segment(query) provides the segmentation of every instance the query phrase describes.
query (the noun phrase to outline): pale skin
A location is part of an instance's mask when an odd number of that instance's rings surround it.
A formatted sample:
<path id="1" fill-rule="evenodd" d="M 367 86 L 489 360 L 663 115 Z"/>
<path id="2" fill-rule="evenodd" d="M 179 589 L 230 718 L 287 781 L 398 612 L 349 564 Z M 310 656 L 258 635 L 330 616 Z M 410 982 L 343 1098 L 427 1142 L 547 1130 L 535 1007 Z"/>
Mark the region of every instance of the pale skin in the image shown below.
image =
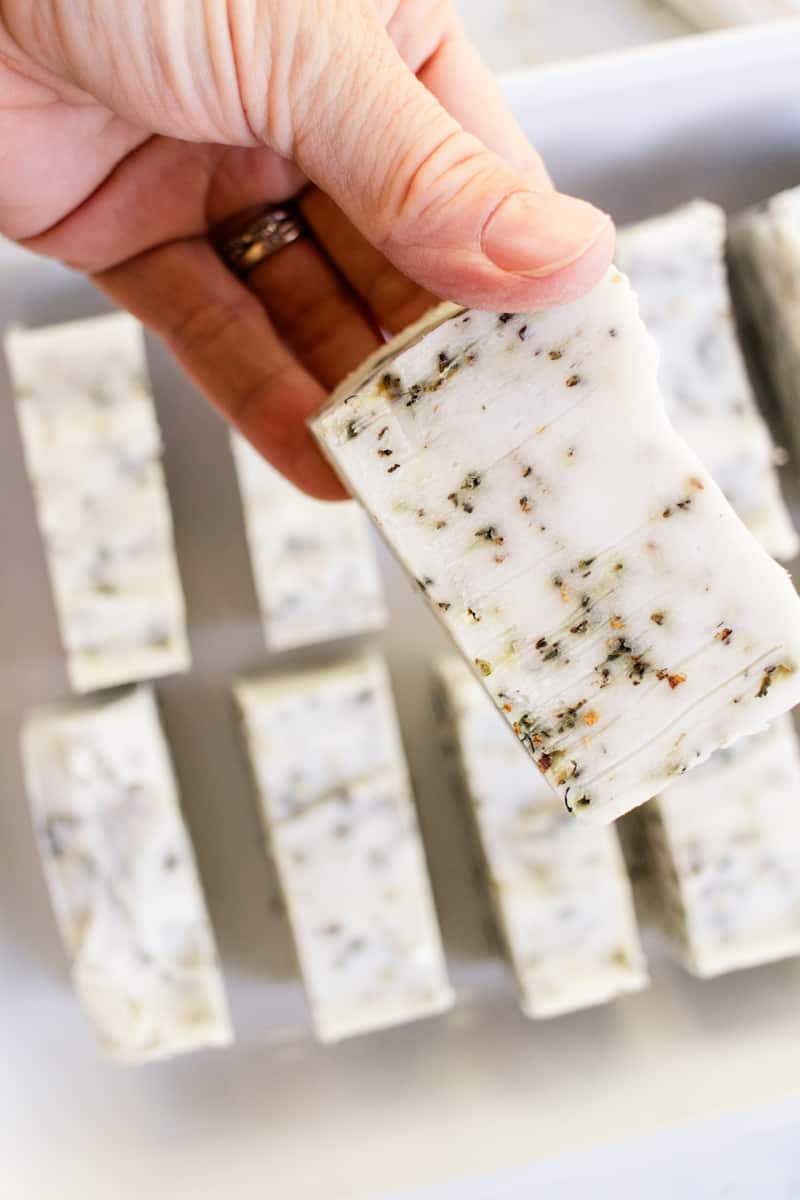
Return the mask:
<path id="1" fill-rule="evenodd" d="M 556 192 L 538 155 L 517 127 L 448 0 L 0 0 L 0 234 L 79 268 L 161 337 L 213 403 L 280 471 L 315 496 L 337 499 L 342 490 L 315 447 L 304 423 L 338 381 L 380 342 L 380 330 L 394 333 L 422 314 L 437 296 L 496 311 L 543 307 L 574 299 L 593 286 L 611 261 L 614 234 L 610 219 L 591 205 Z M 314 235 L 280 251 L 242 283 L 223 265 L 207 237 L 216 224 L 245 208 L 297 197 Z"/>

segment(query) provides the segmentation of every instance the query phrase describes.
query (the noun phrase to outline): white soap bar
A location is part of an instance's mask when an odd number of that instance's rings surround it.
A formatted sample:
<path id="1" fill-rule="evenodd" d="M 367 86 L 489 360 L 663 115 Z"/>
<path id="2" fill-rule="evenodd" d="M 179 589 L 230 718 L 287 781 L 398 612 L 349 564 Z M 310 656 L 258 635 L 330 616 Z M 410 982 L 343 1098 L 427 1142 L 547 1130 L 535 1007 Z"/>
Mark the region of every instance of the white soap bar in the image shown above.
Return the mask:
<path id="1" fill-rule="evenodd" d="M 737 737 L 757 731 L 800 699 L 800 602 L 788 576 L 743 527 L 704 467 L 670 426 L 656 382 L 657 352 L 639 317 L 635 298 L 625 278 L 612 269 L 586 298 L 548 311 L 512 315 L 442 309 L 402 336 L 348 380 L 312 424 L 321 444 L 350 490 L 361 499 L 567 808 L 595 821 L 609 821 L 660 792 L 669 781 Z"/>
<path id="2" fill-rule="evenodd" d="M 381 662 L 370 657 L 317 672 L 240 681 L 235 689 L 257 789 L 261 814 L 281 883 L 317 1036 L 326 1043 L 443 1011 L 452 1002 L 420 835 L 387 674 Z"/>
<path id="3" fill-rule="evenodd" d="M 461 659 L 449 658 L 437 665 L 440 701 L 454 746 L 499 926 L 518 985 L 521 1008 L 532 1018 L 548 1017 L 610 1001 L 618 995 L 642 989 L 649 982 L 633 909 L 631 890 L 615 830 L 611 827 L 590 827 L 572 821 L 550 787 L 529 766 L 485 693 Z"/>
<path id="4" fill-rule="evenodd" d="M 704 463 L 742 520 L 770 554 L 788 561 L 798 552 L 798 538 L 782 496 L 775 467 L 776 450 L 765 422 L 757 408 L 735 332 L 724 261 L 726 218 L 721 207 L 697 200 L 677 210 L 622 230 L 617 242 L 617 260 L 637 292 L 641 315 L 660 348 L 659 379 L 669 414 L 677 430 Z"/>
<path id="5" fill-rule="evenodd" d="M 666 0 L 670 7 L 688 20 L 691 24 L 704 29 L 713 29 L 721 27 L 757 23 L 800 16 L 800 0 Z"/>
<path id="6" fill-rule="evenodd" d="M 371 531 L 362 510 L 352 502 L 322 503 L 300 492 L 265 462 L 244 439 L 234 433 L 232 442 L 243 505 L 251 562 L 268 648 L 277 651 L 381 629 L 387 618 L 380 577 L 371 542 Z"/>
<path id="7" fill-rule="evenodd" d="M 790 717 L 774 723 L 768 731 L 717 754 L 698 771 L 679 781 L 642 810 L 646 841 L 661 902 L 660 916 L 684 965 L 692 972 L 704 978 L 800 953 L 800 752 Z"/>
<path id="8" fill-rule="evenodd" d="M 37 837 L 51 898 L 69 959 L 74 985 L 105 1052 L 122 1062 L 139 1062 L 230 1042 L 231 1034 L 217 954 L 189 837 L 180 810 L 172 765 L 151 689 L 145 687 L 35 712 L 26 719 L 22 736 L 23 763 Z"/>
<path id="9" fill-rule="evenodd" d="M 761 366 L 774 390 L 796 448 L 800 451 L 800 187 L 780 194 L 733 219 L 730 228 L 730 252 L 739 294 L 746 308 L 748 322 L 759 344 Z"/>
<path id="10" fill-rule="evenodd" d="M 184 603 L 174 550 L 171 515 L 161 462 L 161 439 L 147 377 L 141 327 L 131 318 L 122 314 L 32 330 L 14 329 L 5 337 L 26 462 L 35 497 L 71 684 L 80 693 L 187 669 L 190 660 L 185 623 Z"/>

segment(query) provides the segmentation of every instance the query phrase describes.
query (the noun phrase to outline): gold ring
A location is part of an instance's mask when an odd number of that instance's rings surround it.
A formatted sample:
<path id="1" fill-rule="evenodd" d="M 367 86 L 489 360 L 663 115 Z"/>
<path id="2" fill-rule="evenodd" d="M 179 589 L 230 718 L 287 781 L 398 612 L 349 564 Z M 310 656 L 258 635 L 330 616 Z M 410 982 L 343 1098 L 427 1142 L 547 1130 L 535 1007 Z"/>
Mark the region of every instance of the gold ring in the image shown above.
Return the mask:
<path id="1" fill-rule="evenodd" d="M 309 232 L 305 222 L 297 209 L 290 206 L 263 205 L 238 214 L 226 221 L 212 233 L 212 240 L 220 256 L 232 272 L 243 280 L 259 265 Z"/>

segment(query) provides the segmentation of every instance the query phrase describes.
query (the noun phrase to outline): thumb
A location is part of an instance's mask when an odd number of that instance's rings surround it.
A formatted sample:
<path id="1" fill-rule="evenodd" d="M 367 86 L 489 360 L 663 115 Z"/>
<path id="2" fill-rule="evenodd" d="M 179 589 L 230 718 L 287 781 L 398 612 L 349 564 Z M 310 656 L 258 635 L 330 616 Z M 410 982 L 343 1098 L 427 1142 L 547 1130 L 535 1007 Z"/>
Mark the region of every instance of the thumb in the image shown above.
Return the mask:
<path id="1" fill-rule="evenodd" d="M 539 175 L 533 184 L 462 127 L 410 71 L 377 19 L 366 20 L 359 4 L 353 28 L 337 35 L 340 44 L 316 82 L 306 123 L 297 123 L 294 155 L 305 173 L 330 195 L 365 236 L 402 271 L 433 293 L 475 307 L 502 309 L 534 308 L 569 301 L 590 288 L 607 268 L 613 251 L 614 232 L 610 217 L 583 201 L 548 189 Z"/>

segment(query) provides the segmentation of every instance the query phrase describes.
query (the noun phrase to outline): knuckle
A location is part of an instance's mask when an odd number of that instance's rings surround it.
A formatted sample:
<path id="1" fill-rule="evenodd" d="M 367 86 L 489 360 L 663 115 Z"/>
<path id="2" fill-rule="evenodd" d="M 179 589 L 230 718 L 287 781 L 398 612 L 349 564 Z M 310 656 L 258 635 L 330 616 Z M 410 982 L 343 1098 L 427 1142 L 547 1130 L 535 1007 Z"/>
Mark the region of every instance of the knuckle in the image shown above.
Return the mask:
<path id="1" fill-rule="evenodd" d="M 499 164 L 493 155 L 476 139 L 453 124 L 419 160 L 399 171 L 396 196 L 391 207 L 394 218 L 389 240 L 409 234 L 415 235 L 449 223 L 455 211 L 455 201 L 496 195 Z M 463 233 L 463 227 L 456 232 Z"/>

